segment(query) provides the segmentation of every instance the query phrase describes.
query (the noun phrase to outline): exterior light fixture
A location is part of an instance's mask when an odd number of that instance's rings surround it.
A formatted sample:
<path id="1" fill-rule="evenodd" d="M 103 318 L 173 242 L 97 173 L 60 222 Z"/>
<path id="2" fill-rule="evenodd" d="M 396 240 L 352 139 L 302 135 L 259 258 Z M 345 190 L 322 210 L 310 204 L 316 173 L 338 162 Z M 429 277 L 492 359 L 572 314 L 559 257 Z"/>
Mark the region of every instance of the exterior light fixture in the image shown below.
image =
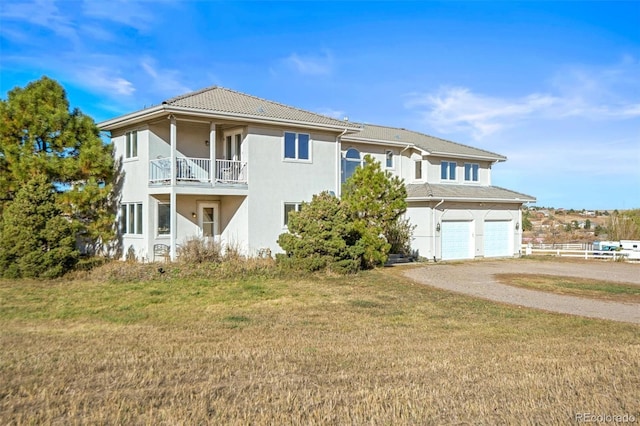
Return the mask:
<path id="1" fill-rule="evenodd" d="M 518 230 L 519 230 L 520 226 L 519 222 L 517 222 L 515 226 L 515 229 Z"/>
<path id="2" fill-rule="evenodd" d="M 192 218 L 196 218 L 197 216 L 195 212 L 192 212 Z"/>
<path id="3" fill-rule="evenodd" d="M 210 141 L 206 140 L 204 142 L 206 146 L 209 146 L 209 142 Z"/>
<path id="4" fill-rule="evenodd" d="M 439 222 L 438 222 L 436 226 L 436 231 L 439 232 L 440 232 L 441 228 L 441 226 Z"/>

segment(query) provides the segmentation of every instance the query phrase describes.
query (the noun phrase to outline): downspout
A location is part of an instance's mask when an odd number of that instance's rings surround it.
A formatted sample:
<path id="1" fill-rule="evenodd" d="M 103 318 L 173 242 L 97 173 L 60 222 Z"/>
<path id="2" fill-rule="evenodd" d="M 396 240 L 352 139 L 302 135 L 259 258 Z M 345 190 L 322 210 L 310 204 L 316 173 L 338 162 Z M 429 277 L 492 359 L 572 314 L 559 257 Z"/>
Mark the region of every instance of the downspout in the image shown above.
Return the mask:
<path id="1" fill-rule="evenodd" d="M 436 211 L 439 206 L 443 204 L 445 200 L 441 198 L 441 201 L 435 205 L 432 211 L 432 253 L 434 261 L 436 260 L 436 223 L 435 225 L 436 219 Z"/>
<path id="2" fill-rule="evenodd" d="M 337 197 L 341 197 L 341 138 L 347 133 L 348 129 L 345 128 L 343 132 L 336 138 L 336 189 L 335 193 Z"/>

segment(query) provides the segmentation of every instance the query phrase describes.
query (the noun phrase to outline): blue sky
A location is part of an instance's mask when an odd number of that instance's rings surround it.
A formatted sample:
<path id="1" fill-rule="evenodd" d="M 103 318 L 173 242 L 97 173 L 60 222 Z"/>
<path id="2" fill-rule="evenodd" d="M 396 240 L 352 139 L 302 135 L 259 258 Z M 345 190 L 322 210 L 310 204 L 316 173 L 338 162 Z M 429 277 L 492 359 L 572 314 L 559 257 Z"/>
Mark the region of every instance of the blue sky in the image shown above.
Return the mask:
<path id="1" fill-rule="evenodd" d="M 46 75 L 59 81 L 66 88 L 71 104 L 100 121 L 149 106 L 188 91 L 218 85 L 312 111 L 350 120 L 412 129 L 506 155 L 509 161 L 494 166 L 493 184 L 538 197 L 537 205 L 586 209 L 640 208 L 640 2 L 417 2 L 302 2 L 133 1 L 5 0 L 0 5 L 0 92 L 3 99 L 10 89 Z"/>

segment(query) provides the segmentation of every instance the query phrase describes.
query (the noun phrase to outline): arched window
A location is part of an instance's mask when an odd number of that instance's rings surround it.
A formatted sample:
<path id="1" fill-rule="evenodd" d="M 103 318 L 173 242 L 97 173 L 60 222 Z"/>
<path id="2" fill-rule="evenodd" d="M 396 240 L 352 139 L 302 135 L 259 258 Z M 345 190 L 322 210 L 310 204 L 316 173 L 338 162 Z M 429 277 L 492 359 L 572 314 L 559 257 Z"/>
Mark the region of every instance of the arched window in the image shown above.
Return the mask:
<path id="1" fill-rule="evenodd" d="M 344 182 L 355 172 L 356 168 L 362 165 L 362 161 L 360 153 L 357 149 L 353 148 L 349 148 L 345 153 L 343 158 L 342 165 L 342 182 Z"/>

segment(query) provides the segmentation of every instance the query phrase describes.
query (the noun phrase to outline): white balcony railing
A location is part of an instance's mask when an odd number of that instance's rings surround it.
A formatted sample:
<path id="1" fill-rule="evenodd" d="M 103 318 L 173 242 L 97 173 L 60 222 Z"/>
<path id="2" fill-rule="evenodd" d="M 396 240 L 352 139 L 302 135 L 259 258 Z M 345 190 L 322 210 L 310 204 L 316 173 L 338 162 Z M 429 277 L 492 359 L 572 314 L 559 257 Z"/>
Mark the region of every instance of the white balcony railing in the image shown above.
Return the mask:
<path id="1" fill-rule="evenodd" d="M 185 181 L 198 182 L 211 182 L 211 160 L 207 158 L 197 158 L 181 157 L 176 159 L 176 180 L 179 182 Z M 246 162 L 231 160 L 215 160 L 215 181 L 222 183 L 246 183 Z M 171 179 L 171 158 L 162 158 L 150 161 L 150 183 L 170 183 Z"/>
<path id="2" fill-rule="evenodd" d="M 231 160 L 216 160 L 216 181 L 220 182 L 235 183 L 246 183 L 246 162 Z"/>

